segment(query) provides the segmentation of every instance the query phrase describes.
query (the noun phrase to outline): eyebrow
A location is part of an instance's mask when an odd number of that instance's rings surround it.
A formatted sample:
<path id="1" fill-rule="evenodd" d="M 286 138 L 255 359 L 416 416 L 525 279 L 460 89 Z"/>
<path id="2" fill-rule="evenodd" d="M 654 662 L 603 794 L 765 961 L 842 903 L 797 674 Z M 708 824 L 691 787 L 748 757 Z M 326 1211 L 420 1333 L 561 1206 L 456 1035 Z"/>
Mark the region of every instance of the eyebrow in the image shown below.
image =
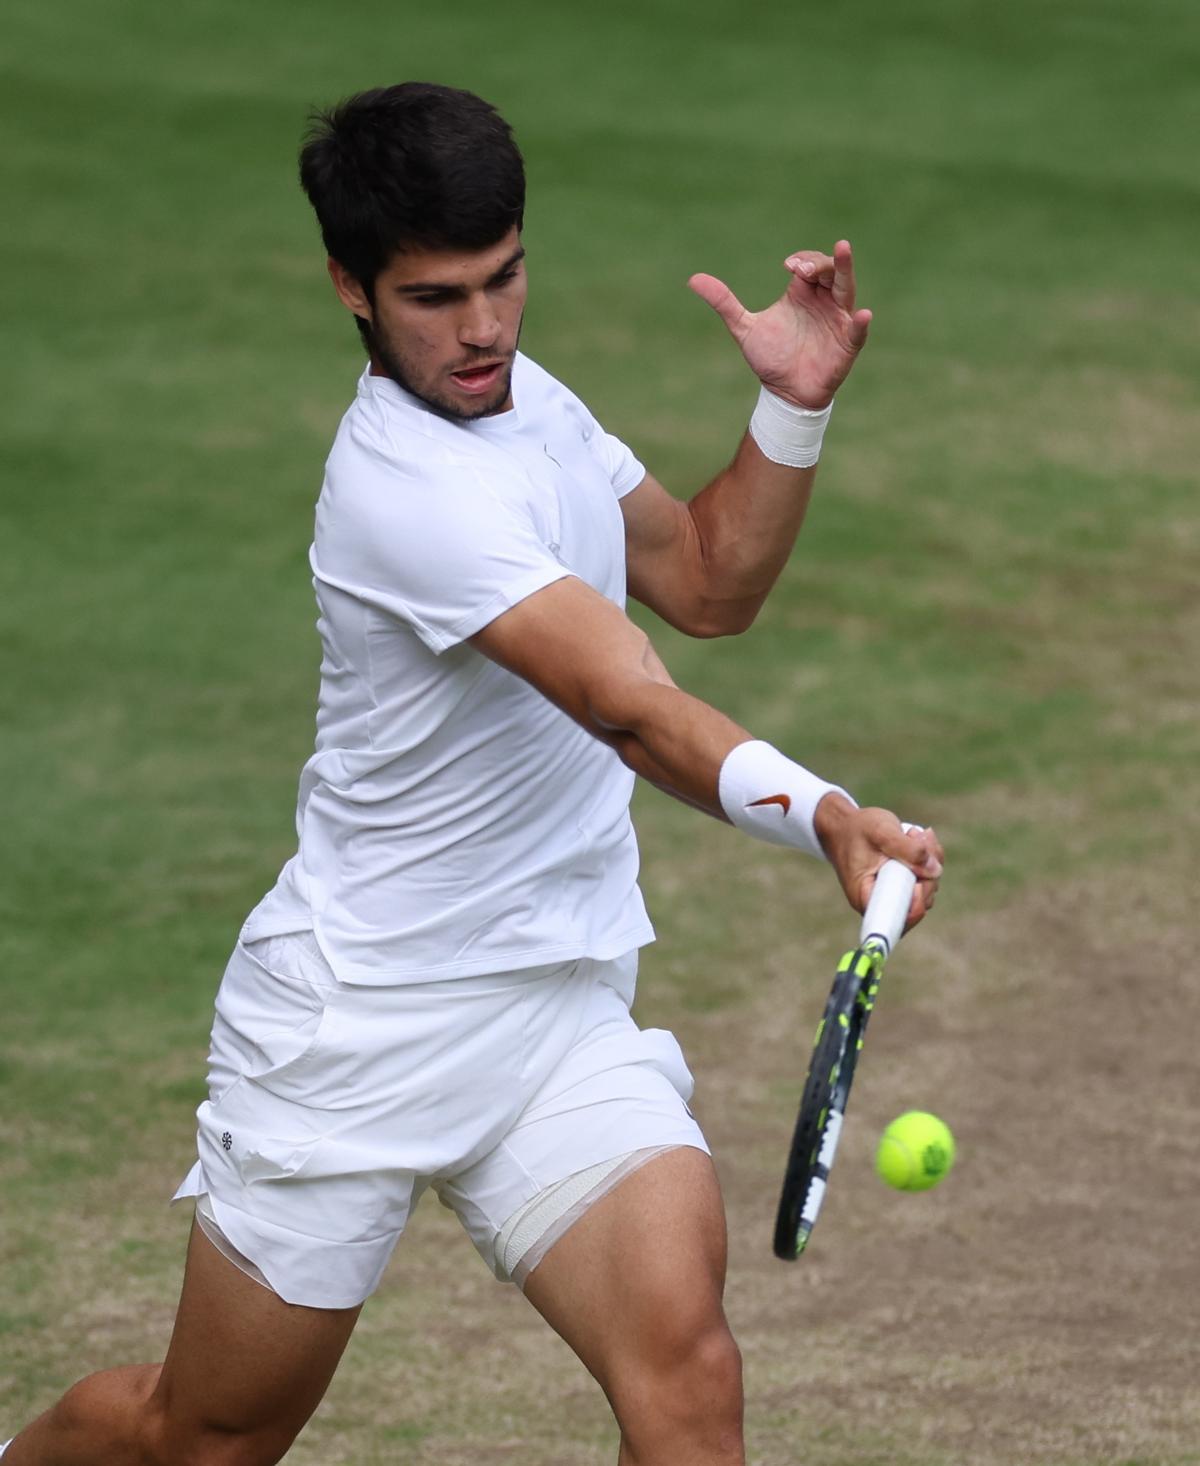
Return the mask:
<path id="1" fill-rule="evenodd" d="M 450 296 L 458 296 L 467 293 L 462 285 L 438 281 L 433 282 L 412 282 L 396 286 L 396 293 L 404 295 L 435 294 Z M 491 286 L 512 270 L 526 255 L 525 247 L 519 247 L 484 283 Z"/>

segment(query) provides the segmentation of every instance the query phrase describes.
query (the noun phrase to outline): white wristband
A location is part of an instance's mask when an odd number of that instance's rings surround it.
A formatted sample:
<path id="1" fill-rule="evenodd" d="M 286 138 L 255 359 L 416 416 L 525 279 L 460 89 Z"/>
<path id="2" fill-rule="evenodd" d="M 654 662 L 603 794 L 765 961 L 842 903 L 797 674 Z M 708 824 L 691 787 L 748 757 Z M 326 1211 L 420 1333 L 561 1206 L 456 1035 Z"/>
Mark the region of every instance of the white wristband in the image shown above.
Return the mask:
<path id="1" fill-rule="evenodd" d="M 749 424 L 749 432 L 764 455 L 773 462 L 789 467 L 806 468 L 815 466 L 819 459 L 824 432 L 832 411 L 833 402 L 822 410 L 811 410 L 795 406 L 762 387 Z"/>
<path id="2" fill-rule="evenodd" d="M 745 832 L 769 843 L 801 849 L 822 859 L 826 858 L 815 832 L 813 820 L 818 803 L 828 793 L 839 793 L 857 806 L 851 796 L 838 786 L 824 781 L 764 741 L 753 740 L 739 745 L 728 754 L 720 770 L 718 792 L 721 806 L 731 823 Z"/>

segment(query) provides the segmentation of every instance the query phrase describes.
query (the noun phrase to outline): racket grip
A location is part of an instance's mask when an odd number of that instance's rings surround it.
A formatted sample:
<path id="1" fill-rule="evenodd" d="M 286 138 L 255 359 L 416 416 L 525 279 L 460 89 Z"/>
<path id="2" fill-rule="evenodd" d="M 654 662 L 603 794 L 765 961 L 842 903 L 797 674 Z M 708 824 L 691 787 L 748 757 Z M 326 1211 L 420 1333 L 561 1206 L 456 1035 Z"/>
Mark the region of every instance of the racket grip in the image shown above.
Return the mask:
<path id="1" fill-rule="evenodd" d="M 892 859 L 885 862 L 878 874 L 862 921 L 859 944 L 863 945 L 872 937 L 883 940 L 889 953 L 901 936 L 909 910 L 917 876 L 900 861 Z"/>

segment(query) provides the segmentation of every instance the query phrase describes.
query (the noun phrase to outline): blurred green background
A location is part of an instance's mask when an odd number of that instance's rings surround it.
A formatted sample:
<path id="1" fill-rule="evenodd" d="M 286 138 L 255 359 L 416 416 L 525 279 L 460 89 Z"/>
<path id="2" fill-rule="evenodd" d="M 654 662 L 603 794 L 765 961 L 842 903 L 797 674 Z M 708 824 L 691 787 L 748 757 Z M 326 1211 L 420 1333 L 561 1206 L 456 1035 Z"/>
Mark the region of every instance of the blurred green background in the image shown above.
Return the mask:
<path id="1" fill-rule="evenodd" d="M 311 746 L 318 657 L 306 556 L 323 457 L 360 365 L 356 335 L 333 298 L 294 160 L 307 109 L 364 87 L 412 77 L 467 86 L 493 100 L 515 126 L 529 169 L 527 351 L 568 382 L 676 493 L 689 494 L 730 456 L 753 403 L 753 383 L 719 323 L 684 286 L 696 269 L 721 275 L 751 307 L 775 298 L 787 251 L 853 240 L 873 338 L 837 405 L 809 525 L 776 595 L 748 637 L 703 645 L 651 628 L 676 679 L 866 800 L 939 825 L 953 862 L 937 918 L 896 980 L 895 1010 L 1012 1013 L 1046 1083 L 1027 1133 L 1047 1151 L 1019 1185 L 1041 1188 L 1076 1135 L 1059 1102 L 1095 1070 L 1101 1107 L 1155 1074 L 1182 1084 L 1183 1057 L 1136 1041 L 1116 977 L 1110 1009 L 1088 986 L 1096 953 L 1152 951 L 1166 982 L 1194 938 L 1198 654 L 1197 383 L 1200 358 L 1199 11 L 1181 0 L 797 5 L 660 0 L 590 6 L 264 3 L 6 0 L 1 51 L 0 775 L 5 793 L 0 928 L 0 1437 L 83 1370 L 162 1349 L 184 1222 L 159 1210 L 187 1162 L 213 991 L 238 925 L 291 851 L 296 775 Z M 830 957 L 849 931 L 826 877 L 639 793 L 647 892 L 662 941 L 645 956 L 642 1017 L 677 1027 L 710 1085 L 709 1125 L 758 1158 L 726 1185 L 764 1234 L 796 1084 L 796 1052 L 757 1050 L 766 1033 L 808 1033 Z M 746 1307 L 753 1460 L 806 1461 L 1192 1461 L 1183 1394 L 1106 1424 L 1103 1402 L 1143 1400 L 1145 1389 L 1097 1366 L 1024 1415 L 997 1395 L 943 1432 L 906 1416 L 929 1363 L 896 1361 L 870 1405 L 831 1426 L 846 1400 L 776 1378 L 756 1396 L 754 1361 L 812 1347 L 851 1373 L 865 1334 L 838 1330 L 836 1270 L 815 1313 L 797 1307 L 791 1341 Z M 289 1460 L 508 1460 L 505 1431 L 556 1462 L 608 1460 L 612 1433 L 568 1363 L 535 1428 L 477 1387 L 477 1365 L 406 1425 L 389 1411 L 388 1361 L 413 1359 L 412 1318 L 434 1329 L 443 1283 L 500 1336 L 518 1317 L 435 1220 L 394 1286 L 395 1325 L 356 1345 L 357 1407 L 329 1403 Z M 990 1029 L 935 1035 L 926 1054 L 965 1126 L 1018 1103 L 1002 1065 L 983 1091 Z M 1100 1066 L 1063 1056 L 1078 1006 L 1048 1018 L 1034 973 L 1051 983 L 1067 969 L 1102 1032 L 1127 1038 Z M 964 993 L 961 943 L 1016 943 Z M 932 1342 L 937 1358 L 968 1357 L 971 1319 L 963 1316 Z M 1126 1109 L 1110 1143 L 1119 1156 L 1153 1123 Z M 1170 1025 L 1186 1031 L 1197 991 L 1181 976 Z M 960 1259 L 966 1280 L 989 1256 L 980 1232 Z M 1101 1227 L 1103 1174 L 1079 1181 Z M 744 1297 L 761 1283 L 747 1253 Z"/>

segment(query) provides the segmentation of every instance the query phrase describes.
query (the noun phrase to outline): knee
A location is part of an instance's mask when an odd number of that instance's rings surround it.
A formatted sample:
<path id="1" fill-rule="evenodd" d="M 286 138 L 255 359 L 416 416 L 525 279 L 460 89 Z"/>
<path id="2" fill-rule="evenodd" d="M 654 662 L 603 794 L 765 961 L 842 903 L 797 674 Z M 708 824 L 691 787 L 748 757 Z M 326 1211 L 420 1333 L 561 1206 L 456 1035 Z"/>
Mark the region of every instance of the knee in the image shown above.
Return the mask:
<path id="1" fill-rule="evenodd" d="M 102 1450 L 106 1459 L 135 1466 L 152 1466 L 148 1448 L 147 1426 L 152 1414 L 152 1398 L 162 1369 L 158 1364 L 111 1369 L 83 1378 L 68 1390 L 47 1416 L 47 1432 L 54 1445 L 72 1457 Z"/>
<path id="2" fill-rule="evenodd" d="M 743 1409 L 743 1377 L 741 1352 L 727 1326 L 723 1322 L 704 1333 L 696 1340 L 687 1358 L 683 1362 L 683 1373 L 686 1383 L 684 1390 L 689 1410 L 707 1415 L 711 1420 L 736 1424 L 740 1433 Z"/>
<path id="3" fill-rule="evenodd" d="M 741 1353 L 723 1318 L 683 1335 L 671 1329 L 631 1359 L 624 1378 L 613 1392 L 613 1403 L 624 1432 L 632 1439 L 652 1434 L 682 1440 L 694 1438 L 712 1446 L 727 1442 L 731 1460 L 738 1459 L 742 1434 L 743 1398 Z"/>
<path id="4" fill-rule="evenodd" d="M 74 1459 L 76 1455 L 88 1459 L 102 1458 L 113 1466 L 276 1466 L 291 1448 L 296 1430 L 272 1425 L 239 1431 L 202 1419 L 181 1419 L 160 1387 L 161 1365 L 115 1368 L 89 1377 L 72 1387 L 53 1409 L 50 1419 L 54 1442 Z"/>
<path id="5" fill-rule="evenodd" d="M 239 1430 L 202 1419 L 178 1420 L 159 1402 L 153 1402 L 145 1423 L 143 1446 L 146 1466 L 274 1466 L 283 1460 L 295 1439 L 296 1431 L 270 1426 Z"/>

